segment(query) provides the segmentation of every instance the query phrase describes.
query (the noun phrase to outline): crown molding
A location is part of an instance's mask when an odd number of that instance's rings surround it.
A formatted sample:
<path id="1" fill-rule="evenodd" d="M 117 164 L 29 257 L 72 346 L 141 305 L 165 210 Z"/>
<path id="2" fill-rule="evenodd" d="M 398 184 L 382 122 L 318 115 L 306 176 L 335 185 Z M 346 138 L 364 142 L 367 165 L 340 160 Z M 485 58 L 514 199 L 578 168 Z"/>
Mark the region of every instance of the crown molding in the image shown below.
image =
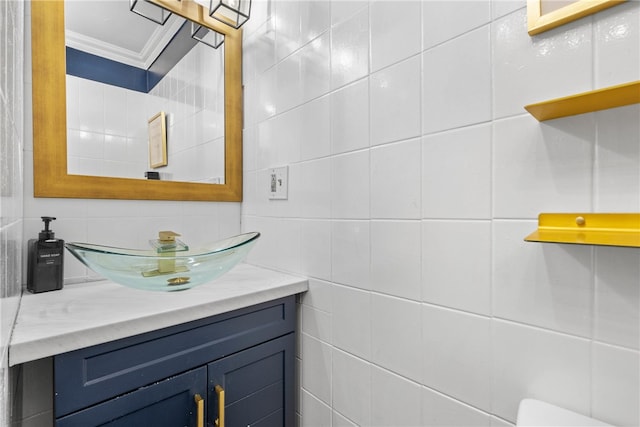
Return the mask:
<path id="1" fill-rule="evenodd" d="M 141 52 L 137 52 L 69 30 L 65 30 L 66 45 L 75 49 L 138 68 L 148 69 L 151 65 L 162 52 L 183 24 L 183 19 L 173 15 L 164 26 L 158 26 L 145 44 Z"/>

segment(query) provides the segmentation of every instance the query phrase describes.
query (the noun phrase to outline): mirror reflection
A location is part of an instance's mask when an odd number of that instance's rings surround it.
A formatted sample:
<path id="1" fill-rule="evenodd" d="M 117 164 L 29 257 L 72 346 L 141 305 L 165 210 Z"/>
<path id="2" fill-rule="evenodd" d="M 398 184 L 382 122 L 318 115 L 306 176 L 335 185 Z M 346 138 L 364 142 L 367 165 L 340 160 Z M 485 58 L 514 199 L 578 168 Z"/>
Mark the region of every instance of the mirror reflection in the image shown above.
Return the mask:
<path id="1" fill-rule="evenodd" d="M 217 49 L 191 39 L 191 23 L 173 14 L 163 27 L 129 11 L 129 0 L 65 0 L 65 36 L 67 48 L 67 174 L 141 179 L 156 178 L 173 181 L 224 184 L 225 171 L 224 96 L 224 44 Z M 152 168 L 150 158 L 151 145 L 149 120 L 164 111 L 166 119 L 166 165 Z"/>

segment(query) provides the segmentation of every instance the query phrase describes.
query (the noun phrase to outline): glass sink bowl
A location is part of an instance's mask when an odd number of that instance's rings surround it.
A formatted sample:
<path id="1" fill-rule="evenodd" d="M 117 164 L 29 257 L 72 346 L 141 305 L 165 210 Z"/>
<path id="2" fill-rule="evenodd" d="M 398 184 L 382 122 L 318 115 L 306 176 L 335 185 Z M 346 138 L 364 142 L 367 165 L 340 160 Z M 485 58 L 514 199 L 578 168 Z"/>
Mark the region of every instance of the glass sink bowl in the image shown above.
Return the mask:
<path id="1" fill-rule="evenodd" d="M 159 253 L 155 250 L 144 250 L 126 249 L 85 243 L 69 242 L 65 244 L 66 248 L 85 265 L 95 272 L 116 283 L 136 289 L 159 291 L 176 291 L 188 289 L 210 281 L 221 276 L 245 258 L 260 236 L 259 232 L 251 232 L 224 239 L 198 249 Z"/>

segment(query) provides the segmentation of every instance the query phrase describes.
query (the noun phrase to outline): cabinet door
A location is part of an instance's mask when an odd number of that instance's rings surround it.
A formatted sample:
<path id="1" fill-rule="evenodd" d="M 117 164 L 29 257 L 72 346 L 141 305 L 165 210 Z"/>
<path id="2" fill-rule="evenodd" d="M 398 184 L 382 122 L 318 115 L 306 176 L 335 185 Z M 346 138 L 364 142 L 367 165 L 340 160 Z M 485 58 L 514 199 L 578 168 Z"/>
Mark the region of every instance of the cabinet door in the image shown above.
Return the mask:
<path id="1" fill-rule="evenodd" d="M 259 427 L 293 426 L 295 413 L 294 402 L 294 354 L 295 342 L 294 333 L 282 337 L 234 354 L 209 364 L 208 369 L 209 380 L 208 417 L 210 425 L 215 425 L 215 421 L 220 415 L 220 390 L 224 390 L 224 416 L 225 426 L 232 427 L 244 426 Z"/>
<path id="2" fill-rule="evenodd" d="M 206 395 L 207 375 L 206 367 L 202 367 L 153 384 L 74 413 L 57 419 L 56 427 L 91 427 L 98 426 L 121 427 L 143 426 L 164 427 L 195 427 L 199 416 L 206 420 L 206 414 L 198 412 L 195 397 L 197 393 L 204 399 Z M 200 412 L 206 412 L 206 404 L 205 408 Z"/>

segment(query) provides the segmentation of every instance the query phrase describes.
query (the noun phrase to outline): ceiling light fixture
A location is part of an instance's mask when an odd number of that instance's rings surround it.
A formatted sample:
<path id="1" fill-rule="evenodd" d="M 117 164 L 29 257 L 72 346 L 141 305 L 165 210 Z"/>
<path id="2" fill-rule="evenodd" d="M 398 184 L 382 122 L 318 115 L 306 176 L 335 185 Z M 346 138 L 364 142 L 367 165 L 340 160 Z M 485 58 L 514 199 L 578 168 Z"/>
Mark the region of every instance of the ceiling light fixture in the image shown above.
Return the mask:
<path id="1" fill-rule="evenodd" d="M 237 29 L 241 27 L 249 18 L 251 5 L 251 0 L 195 0 L 196 2 L 209 10 L 209 15 L 223 23 Z"/>
<path id="2" fill-rule="evenodd" d="M 131 11 L 160 25 L 164 25 L 168 19 L 171 15 L 171 12 L 146 0 L 130 0 L 130 11 Z"/>
<path id="3" fill-rule="evenodd" d="M 191 37 L 207 45 L 216 49 L 221 46 L 224 41 L 224 35 L 216 31 L 202 26 L 192 22 L 191 25 Z"/>

